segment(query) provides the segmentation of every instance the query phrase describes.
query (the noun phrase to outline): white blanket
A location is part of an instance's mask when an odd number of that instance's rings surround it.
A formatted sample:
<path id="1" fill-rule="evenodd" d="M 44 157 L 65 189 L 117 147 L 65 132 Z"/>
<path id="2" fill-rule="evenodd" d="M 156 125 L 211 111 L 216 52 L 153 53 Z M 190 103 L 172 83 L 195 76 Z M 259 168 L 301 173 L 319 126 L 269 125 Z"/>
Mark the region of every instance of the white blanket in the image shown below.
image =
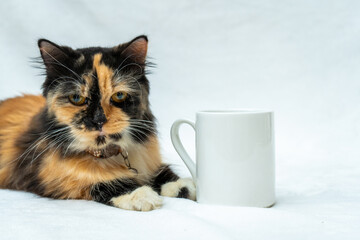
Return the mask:
<path id="1" fill-rule="evenodd" d="M 119 239 L 291 239 L 358 239 L 360 235 L 359 225 L 360 218 L 360 177 L 358 170 L 339 165 L 335 171 L 329 168 L 317 169 L 311 168 L 282 168 L 278 175 L 277 192 L 277 204 L 271 208 L 260 208 L 217 206 L 199 204 L 190 200 L 169 198 L 165 198 L 163 208 L 149 212 L 137 212 L 123 210 L 89 201 L 75 200 L 53 200 L 39 197 L 29 193 L 6 190 L 0 190 L 0 239 Z M 291 172 L 291 174 L 281 174 L 281 172 Z"/>

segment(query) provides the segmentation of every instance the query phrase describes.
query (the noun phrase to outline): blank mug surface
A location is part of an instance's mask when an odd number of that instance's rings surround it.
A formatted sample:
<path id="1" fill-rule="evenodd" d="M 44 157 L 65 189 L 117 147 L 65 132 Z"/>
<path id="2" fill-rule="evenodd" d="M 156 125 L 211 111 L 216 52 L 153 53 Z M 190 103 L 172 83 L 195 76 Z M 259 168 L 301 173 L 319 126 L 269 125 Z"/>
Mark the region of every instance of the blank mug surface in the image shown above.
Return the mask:
<path id="1" fill-rule="evenodd" d="M 196 113 L 196 121 L 195 125 L 196 137 L 196 174 L 193 174 L 197 187 L 197 202 L 202 203 L 228 205 L 263 207 L 268 207 L 274 204 L 275 200 L 275 173 L 274 150 L 273 117 L 273 113 L 269 111 L 204 111 Z M 180 152 L 178 151 L 181 157 L 185 160 Z"/>

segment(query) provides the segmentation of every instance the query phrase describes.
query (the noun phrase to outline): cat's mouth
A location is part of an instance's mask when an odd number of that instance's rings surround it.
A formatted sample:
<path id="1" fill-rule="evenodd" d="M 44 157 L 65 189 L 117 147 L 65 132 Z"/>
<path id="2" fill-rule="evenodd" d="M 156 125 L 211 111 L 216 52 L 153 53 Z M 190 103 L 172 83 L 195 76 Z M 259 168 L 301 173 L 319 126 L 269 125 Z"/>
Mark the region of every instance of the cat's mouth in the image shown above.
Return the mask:
<path id="1" fill-rule="evenodd" d="M 90 149 L 86 150 L 86 152 L 94 157 L 99 158 L 103 158 L 101 159 L 108 158 L 109 158 L 113 156 L 117 156 L 118 154 L 122 152 L 121 147 L 117 145 L 113 144 L 111 144 L 106 147 L 107 148 L 101 149 Z"/>

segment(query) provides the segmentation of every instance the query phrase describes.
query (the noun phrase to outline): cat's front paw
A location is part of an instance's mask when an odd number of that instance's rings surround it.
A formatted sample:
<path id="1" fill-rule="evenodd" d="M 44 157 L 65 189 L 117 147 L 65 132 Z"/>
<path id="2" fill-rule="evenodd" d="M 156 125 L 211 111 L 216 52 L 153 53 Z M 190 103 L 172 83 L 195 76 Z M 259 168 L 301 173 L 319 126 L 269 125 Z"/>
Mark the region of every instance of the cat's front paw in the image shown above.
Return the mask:
<path id="1" fill-rule="evenodd" d="M 192 200 L 196 200 L 196 187 L 192 179 L 190 178 L 181 178 L 176 181 L 172 182 L 169 182 L 161 186 L 161 195 L 164 196 L 170 197 L 187 198 Z"/>
<path id="2" fill-rule="evenodd" d="M 128 210 L 145 211 L 149 211 L 155 209 L 160 208 L 162 204 L 162 199 L 151 187 L 147 186 L 143 186 L 136 189 L 132 192 L 131 193 L 111 198 L 111 202 L 113 206 Z"/>

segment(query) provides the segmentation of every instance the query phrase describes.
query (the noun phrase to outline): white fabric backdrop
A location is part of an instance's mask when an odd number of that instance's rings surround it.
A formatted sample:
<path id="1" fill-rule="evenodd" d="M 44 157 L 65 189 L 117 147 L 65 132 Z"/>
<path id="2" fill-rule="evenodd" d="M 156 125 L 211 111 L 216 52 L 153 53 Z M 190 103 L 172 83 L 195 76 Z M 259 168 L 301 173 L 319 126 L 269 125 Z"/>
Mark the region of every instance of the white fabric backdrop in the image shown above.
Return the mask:
<path id="1" fill-rule="evenodd" d="M 360 166 L 359 162 L 360 122 L 359 102 L 360 98 L 359 64 L 360 60 L 360 2 L 355 0 L 319 1 L 268 1 L 264 0 L 244 1 L 83 1 L 45 1 L 0 1 L 0 99 L 26 93 L 39 93 L 43 77 L 37 76 L 39 71 L 30 66 L 29 58 L 39 56 L 36 40 L 41 37 L 73 47 L 102 46 L 112 46 L 127 41 L 140 34 L 147 34 L 149 38 L 149 57 L 158 65 L 149 77 L 152 89 L 150 96 L 153 110 L 158 119 L 164 158 L 175 165 L 178 172 L 184 176 L 189 176 L 184 165 L 171 146 L 169 135 L 170 124 L 179 117 L 193 119 L 196 111 L 207 109 L 246 108 L 269 108 L 275 111 L 277 158 L 277 205 L 271 209 L 228 208 L 203 206 L 184 200 L 166 199 L 164 209 L 146 214 L 119 211 L 92 203 L 73 201 L 68 202 L 39 199 L 30 194 L 4 190 L 0 190 L 0 229 L 2 237 L 9 238 L 27 236 L 46 238 L 59 231 L 58 238 L 84 236 L 95 239 L 99 236 L 130 236 L 142 238 L 142 233 L 137 227 L 145 228 L 144 236 L 154 235 L 161 239 L 171 235 L 162 231 L 159 224 L 172 231 L 174 239 L 198 235 L 228 238 L 238 238 L 242 237 L 254 239 L 272 238 L 297 239 L 327 237 L 332 239 L 359 237 L 360 233 L 356 228 L 360 221 Z M 190 128 L 183 128 L 182 134 L 186 146 L 194 157 L 194 135 Z M 114 227 L 121 222 L 126 228 Z"/>

